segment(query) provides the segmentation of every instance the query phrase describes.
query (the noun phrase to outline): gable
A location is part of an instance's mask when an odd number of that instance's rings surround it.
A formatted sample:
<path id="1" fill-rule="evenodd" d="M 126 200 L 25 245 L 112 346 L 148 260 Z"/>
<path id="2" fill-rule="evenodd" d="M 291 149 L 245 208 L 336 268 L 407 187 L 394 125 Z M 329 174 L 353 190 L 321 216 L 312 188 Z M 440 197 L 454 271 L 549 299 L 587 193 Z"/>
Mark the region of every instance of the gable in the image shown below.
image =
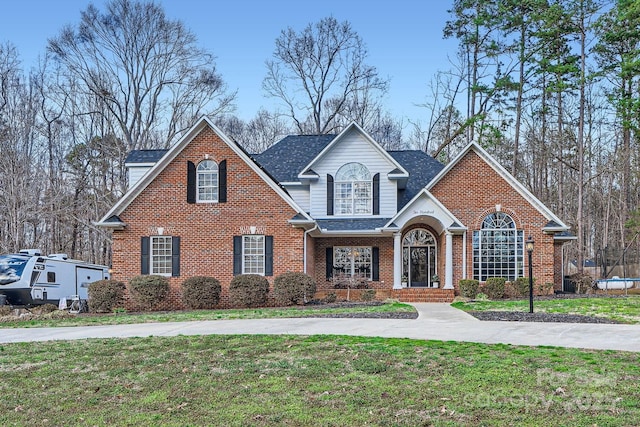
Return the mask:
<path id="1" fill-rule="evenodd" d="M 517 211 L 524 206 L 530 207 L 539 217 L 535 224 L 543 228 L 551 221 L 558 227 L 547 230 L 553 232 L 569 230 L 569 227 L 507 171 L 498 162 L 476 143 L 471 143 L 453 160 L 427 185 L 427 189 L 433 194 L 459 218 L 458 211 L 466 209 L 473 205 L 482 205 L 486 209 L 491 206 L 501 207 L 508 206 Z"/>
<path id="2" fill-rule="evenodd" d="M 189 161 L 196 163 L 204 159 L 209 158 L 217 162 L 234 159 L 227 164 L 229 177 L 228 198 L 241 196 L 245 199 L 247 195 L 255 194 L 262 198 L 255 201 L 259 205 L 263 204 L 266 196 L 272 200 L 275 195 L 293 210 L 292 216 L 298 213 L 306 215 L 277 182 L 264 170 L 258 165 L 234 142 L 227 137 L 206 118 L 203 118 L 156 163 L 114 206 L 96 225 L 113 227 L 113 222 L 106 222 L 109 218 L 120 215 L 144 193 L 157 192 L 157 201 L 168 200 L 178 204 L 186 203 L 187 189 L 187 165 Z M 150 203 L 155 202 L 151 198 Z"/>
<path id="3" fill-rule="evenodd" d="M 493 167 L 474 150 L 469 150 L 452 165 L 446 169 L 446 174 L 442 175 L 434 184 L 430 184 L 430 192 L 445 206 L 468 227 L 472 229 L 479 227 L 479 223 L 490 211 L 503 210 L 511 215 L 516 222 L 518 228 L 527 228 L 531 227 L 541 229 L 548 223 L 549 219 L 536 205 L 537 199 L 526 197 L 502 174 Z"/>

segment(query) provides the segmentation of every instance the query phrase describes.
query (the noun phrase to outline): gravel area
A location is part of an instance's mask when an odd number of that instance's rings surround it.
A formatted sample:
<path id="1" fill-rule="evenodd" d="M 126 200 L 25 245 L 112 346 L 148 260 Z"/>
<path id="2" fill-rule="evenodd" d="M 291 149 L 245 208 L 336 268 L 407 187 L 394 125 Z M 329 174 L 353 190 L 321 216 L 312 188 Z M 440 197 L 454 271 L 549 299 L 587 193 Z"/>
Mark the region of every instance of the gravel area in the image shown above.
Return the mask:
<path id="1" fill-rule="evenodd" d="M 532 313 L 524 312 L 492 311 L 468 311 L 469 314 L 483 321 L 516 321 L 539 322 L 579 323 L 595 323 L 616 324 L 620 322 L 612 320 L 598 317 L 569 314 L 536 312 Z"/>

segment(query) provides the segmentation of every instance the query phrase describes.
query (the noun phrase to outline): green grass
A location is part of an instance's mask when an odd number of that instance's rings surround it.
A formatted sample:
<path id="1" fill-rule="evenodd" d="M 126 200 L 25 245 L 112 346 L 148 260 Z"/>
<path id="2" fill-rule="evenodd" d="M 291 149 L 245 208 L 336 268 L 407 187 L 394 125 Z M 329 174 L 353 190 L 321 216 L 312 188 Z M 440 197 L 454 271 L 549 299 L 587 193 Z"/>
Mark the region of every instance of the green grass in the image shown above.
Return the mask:
<path id="1" fill-rule="evenodd" d="M 241 336 L 158 337 L 123 339 L 104 339 L 0 345 L 0 425 L 181 426 L 217 425 L 224 426 L 343 426 L 347 425 L 404 426 L 534 426 L 547 425 L 570 426 L 635 426 L 640 418 L 640 357 L 637 353 L 459 343 L 432 341 L 331 336 Z"/>
<path id="2" fill-rule="evenodd" d="M 304 308 L 298 307 L 242 309 L 214 310 L 194 310 L 162 312 L 128 313 L 92 315 L 70 315 L 60 318 L 50 318 L 43 316 L 28 320 L 8 320 L 0 323 L 0 328 L 15 327 L 37 327 L 70 326 L 112 325 L 123 324 L 212 320 L 250 319 L 271 318 L 304 317 L 312 317 L 321 314 L 380 312 L 416 312 L 415 308 L 411 305 L 395 302 L 391 302 L 380 305 L 364 305 L 346 308 L 314 308 L 313 306 Z"/>
<path id="3" fill-rule="evenodd" d="M 625 323 L 640 323 L 640 296 L 635 296 L 609 298 L 605 297 L 591 298 L 569 298 L 565 299 L 559 298 L 548 300 L 534 300 L 534 312 L 540 312 L 573 314 L 602 317 Z M 457 308 L 467 311 L 485 311 L 489 310 L 508 311 L 529 311 L 529 299 L 519 300 L 475 301 L 467 302 L 457 302 L 451 305 Z"/>

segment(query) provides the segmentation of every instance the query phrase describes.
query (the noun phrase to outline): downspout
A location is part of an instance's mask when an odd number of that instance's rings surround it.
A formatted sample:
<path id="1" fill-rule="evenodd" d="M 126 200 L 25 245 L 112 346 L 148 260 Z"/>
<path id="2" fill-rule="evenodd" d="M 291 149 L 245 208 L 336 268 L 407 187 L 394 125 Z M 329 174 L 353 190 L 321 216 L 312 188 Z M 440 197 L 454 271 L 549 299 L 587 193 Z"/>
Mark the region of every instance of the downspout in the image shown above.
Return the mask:
<path id="1" fill-rule="evenodd" d="M 309 274 L 307 272 L 307 236 L 309 233 L 318 229 L 318 227 L 317 223 L 316 223 L 313 228 L 310 229 L 304 232 L 303 247 L 303 270 L 305 274 Z"/>
<path id="2" fill-rule="evenodd" d="M 466 229 L 463 233 L 462 251 L 463 255 L 462 260 L 462 279 L 467 279 L 467 233 Z"/>

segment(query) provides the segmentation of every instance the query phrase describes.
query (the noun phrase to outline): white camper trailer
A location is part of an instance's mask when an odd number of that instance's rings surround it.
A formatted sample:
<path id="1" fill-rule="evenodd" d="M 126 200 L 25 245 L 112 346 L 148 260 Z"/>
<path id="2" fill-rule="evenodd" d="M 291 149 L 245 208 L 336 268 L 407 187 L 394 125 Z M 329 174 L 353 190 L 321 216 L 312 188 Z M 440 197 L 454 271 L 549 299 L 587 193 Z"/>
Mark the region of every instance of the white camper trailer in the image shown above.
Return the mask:
<path id="1" fill-rule="evenodd" d="M 38 250 L 28 249 L 16 254 L 0 255 L 0 295 L 5 295 L 8 303 L 14 305 L 37 305 L 50 303 L 58 305 L 60 300 L 64 298 L 68 301 L 77 300 L 88 300 L 88 285 L 96 281 L 109 278 L 108 267 L 100 265 L 91 264 L 77 260 L 68 259 L 66 254 L 54 254 L 47 256 L 42 256 Z"/>

